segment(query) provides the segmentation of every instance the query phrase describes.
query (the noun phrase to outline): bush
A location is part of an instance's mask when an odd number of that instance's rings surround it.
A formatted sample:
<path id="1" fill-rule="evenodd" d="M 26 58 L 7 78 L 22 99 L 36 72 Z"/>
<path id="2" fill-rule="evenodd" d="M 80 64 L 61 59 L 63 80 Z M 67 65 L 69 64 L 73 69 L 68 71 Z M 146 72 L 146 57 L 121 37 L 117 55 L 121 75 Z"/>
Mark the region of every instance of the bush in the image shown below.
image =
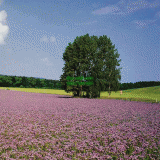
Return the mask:
<path id="1" fill-rule="evenodd" d="M 20 88 L 24 88 L 24 86 L 22 85 L 20 85 Z"/>
<path id="2" fill-rule="evenodd" d="M 42 87 L 42 89 L 47 89 L 47 87 Z"/>

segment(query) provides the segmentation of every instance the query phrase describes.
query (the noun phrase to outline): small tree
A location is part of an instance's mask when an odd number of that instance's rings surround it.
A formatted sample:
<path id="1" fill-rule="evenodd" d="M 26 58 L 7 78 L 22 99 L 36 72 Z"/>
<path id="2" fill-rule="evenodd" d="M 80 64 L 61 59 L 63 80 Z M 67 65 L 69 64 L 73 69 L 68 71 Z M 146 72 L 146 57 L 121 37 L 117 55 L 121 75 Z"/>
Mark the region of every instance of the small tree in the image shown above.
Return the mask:
<path id="1" fill-rule="evenodd" d="M 20 88 L 24 88 L 24 86 L 22 85 L 20 85 Z"/>

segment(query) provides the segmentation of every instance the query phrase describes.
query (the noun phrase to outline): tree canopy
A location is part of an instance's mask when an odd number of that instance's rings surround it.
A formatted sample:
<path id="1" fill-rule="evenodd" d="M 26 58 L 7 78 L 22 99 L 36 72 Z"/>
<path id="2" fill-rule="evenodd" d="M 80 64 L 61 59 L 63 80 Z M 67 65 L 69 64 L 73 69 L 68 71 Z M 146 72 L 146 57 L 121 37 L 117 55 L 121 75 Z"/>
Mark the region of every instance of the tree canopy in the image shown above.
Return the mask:
<path id="1" fill-rule="evenodd" d="M 70 42 L 69 44 L 66 48 L 64 53 L 63 54 L 63 60 L 65 61 L 65 65 L 63 68 L 64 73 L 61 77 L 60 81 L 63 82 L 63 86 L 65 90 L 67 93 L 73 91 L 75 97 L 76 96 L 81 96 L 81 92 L 82 90 L 87 92 L 87 97 L 96 97 L 100 97 L 100 92 L 105 90 L 106 88 L 108 91 L 110 95 L 110 90 L 112 89 L 116 91 L 119 89 L 119 83 L 118 79 L 120 80 L 121 78 L 120 73 L 120 69 L 116 69 L 116 66 L 120 66 L 119 62 L 122 60 L 117 61 L 116 57 L 117 58 L 119 58 L 119 56 L 118 52 L 114 53 L 114 52 L 118 50 L 115 50 L 115 45 L 113 45 L 109 37 L 108 39 L 106 35 L 101 36 L 98 38 L 97 36 L 93 36 L 89 37 L 89 34 L 86 34 L 86 35 L 78 37 L 77 36 L 72 45 Z M 68 87 L 66 77 L 68 76 L 73 77 L 77 77 L 82 76 L 86 78 L 87 77 L 93 77 L 93 85 L 88 86 L 84 86 L 79 84 L 69 86 Z M 76 82 L 75 78 L 72 82 Z"/>

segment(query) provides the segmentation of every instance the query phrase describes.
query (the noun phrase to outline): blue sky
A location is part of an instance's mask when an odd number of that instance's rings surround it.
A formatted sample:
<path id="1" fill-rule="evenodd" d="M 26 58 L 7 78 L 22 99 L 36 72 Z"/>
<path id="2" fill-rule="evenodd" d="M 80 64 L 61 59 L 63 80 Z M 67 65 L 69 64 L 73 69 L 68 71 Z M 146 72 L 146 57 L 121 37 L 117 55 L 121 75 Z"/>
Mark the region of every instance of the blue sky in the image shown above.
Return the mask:
<path id="1" fill-rule="evenodd" d="M 122 67 L 121 72 L 121 83 L 125 83 L 143 81 L 160 81 L 160 17 L 160 0 L 141 0 L 143 1 L 133 0 L 79 0 L 75 1 L 67 0 L 18 0 L 0 0 L 0 74 L 18 76 L 35 77 L 58 80 L 63 72 L 62 69 L 64 67 L 63 54 L 69 42 L 73 43 L 76 37 L 89 33 L 89 36 L 100 36 L 107 35 L 111 40 L 120 55 L 118 59 L 121 59 L 120 66 L 116 68 Z"/>

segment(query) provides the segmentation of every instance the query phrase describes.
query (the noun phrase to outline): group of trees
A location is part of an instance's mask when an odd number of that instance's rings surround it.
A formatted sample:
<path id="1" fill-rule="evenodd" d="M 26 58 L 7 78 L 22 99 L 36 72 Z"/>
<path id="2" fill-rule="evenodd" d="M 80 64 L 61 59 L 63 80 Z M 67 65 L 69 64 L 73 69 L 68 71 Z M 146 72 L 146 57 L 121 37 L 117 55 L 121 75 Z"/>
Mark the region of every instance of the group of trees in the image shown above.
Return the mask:
<path id="1" fill-rule="evenodd" d="M 58 80 L 41 79 L 32 77 L 26 77 L 12 76 L 0 75 L 0 87 L 12 87 L 29 88 L 35 88 L 52 89 L 56 89 L 65 90 L 64 86 L 62 86 L 60 81 Z M 120 83 L 120 87 L 119 90 L 126 90 L 131 89 L 142 88 L 147 87 L 160 86 L 160 81 L 138 81 L 140 82 L 132 83 Z M 85 89 L 85 92 L 88 88 L 84 85 L 83 88 L 83 92 Z M 102 91 L 107 91 L 105 90 L 109 88 L 102 88 L 101 92 Z M 113 89 L 110 90 L 113 91 Z M 113 84 L 112 86 L 114 86 Z"/>
<path id="2" fill-rule="evenodd" d="M 93 36 L 89 37 L 89 34 L 86 34 L 86 35 L 78 37 L 77 36 L 72 45 L 70 42 L 69 44 L 66 48 L 62 58 L 65 62 L 65 66 L 63 68 L 64 73 L 61 75 L 60 80 L 62 82 L 62 86 L 67 93 L 72 92 L 74 96 L 78 96 L 81 97 L 82 95 L 82 90 L 87 92 L 86 97 L 94 98 L 99 97 L 100 97 L 100 92 L 103 91 L 108 91 L 110 96 L 111 92 L 111 90 L 114 91 L 118 91 L 120 87 L 119 79 L 120 80 L 121 80 L 120 69 L 122 68 L 117 69 L 116 66 L 120 66 L 119 62 L 122 60 L 118 61 L 119 55 L 117 51 L 111 41 L 106 35 L 101 36 L 98 38 L 97 36 Z M 74 77 L 79 77 L 83 76 L 84 78 L 89 77 L 93 77 L 93 85 L 88 85 L 90 86 L 77 84 L 71 86 L 67 85 L 68 79 L 67 81 L 67 76 Z M 77 80 L 73 80 L 74 83 Z"/>
<path id="3" fill-rule="evenodd" d="M 29 88 L 40 88 L 57 89 L 61 89 L 61 86 L 59 81 L 57 80 L 42 79 L 30 77 L 12 76 L 0 75 L 0 87 L 12 87 Z"/>
<path id="4" fill-rule="evenodd" d="M 121 84 L 120 88 L 121 90 L 134 89 L 143 88 L 147 87 L 151 87 L 160 86 L 160 81 L 138 81 L 140 82 L 133 83 L 129 82 L 131 83 L 125 83 Z"/>

